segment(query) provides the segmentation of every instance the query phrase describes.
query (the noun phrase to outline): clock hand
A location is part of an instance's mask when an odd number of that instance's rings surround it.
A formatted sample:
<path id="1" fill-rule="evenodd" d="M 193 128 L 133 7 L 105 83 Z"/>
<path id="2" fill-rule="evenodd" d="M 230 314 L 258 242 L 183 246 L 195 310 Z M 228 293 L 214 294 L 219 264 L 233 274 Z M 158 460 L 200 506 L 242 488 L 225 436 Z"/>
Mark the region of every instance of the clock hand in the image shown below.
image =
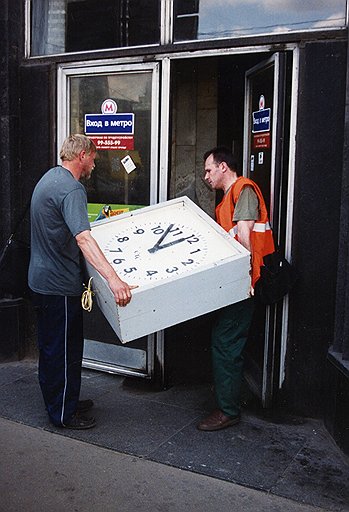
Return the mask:
<path id="1" fill-rule="evenodd" d="M 173 228 L 174 224 L 170 224 L 166 230 L 165 231 L 160 238 L 152 248 L 151 248 L 147 250 L 151 253 L 156 252 L 161 243 L 165 238 L 171 230 Z"/>
<path id="2" fill-rule="evenodd" d="M 149 249 L 148 251 L 152 253 L 157 251 L 158 250 L 169 247 L 182 242 L 193 237 L 195 235 L 190 235 L 190 236 L 174 240 L 165 244 L 161 245 L 156 244 L 153 248 Z"/>

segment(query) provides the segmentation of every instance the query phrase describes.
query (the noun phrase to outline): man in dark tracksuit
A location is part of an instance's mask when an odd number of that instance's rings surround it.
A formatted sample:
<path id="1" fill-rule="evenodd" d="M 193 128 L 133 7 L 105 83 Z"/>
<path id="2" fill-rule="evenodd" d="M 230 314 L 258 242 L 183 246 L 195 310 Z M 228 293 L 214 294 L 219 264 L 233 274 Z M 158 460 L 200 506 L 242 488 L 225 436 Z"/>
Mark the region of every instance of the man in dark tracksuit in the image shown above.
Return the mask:
<path id="1" fill-rule="evenodd" d="M 74 429 L 84 429 L 94 427 L 95 418 L 83 416 L 93 405 L 92 400 L 79 401 L 83 347 L 83 331 L 81 297 L 83 289 L 83 280 L 81 262 L 81 253 L 99 272 L 107 280 L 118 306 L 126 306 L 131 299 L 131 288 L 118 277 L 91 235 L 87 211 L 87 196 L 84 186 L 79 182 L 80 178 L 89 178 L 93 170 L 96 151 L 94 144 L 85 136 L 77 134 L 69 136 L 64 142 L 60 154 L 63 164 L 47 171 L 35 187 L 31 203 L 31 256 L 28 278 L 38 316 L 39 380 L 45 404 L 50 420 L 54 425 Z"/>

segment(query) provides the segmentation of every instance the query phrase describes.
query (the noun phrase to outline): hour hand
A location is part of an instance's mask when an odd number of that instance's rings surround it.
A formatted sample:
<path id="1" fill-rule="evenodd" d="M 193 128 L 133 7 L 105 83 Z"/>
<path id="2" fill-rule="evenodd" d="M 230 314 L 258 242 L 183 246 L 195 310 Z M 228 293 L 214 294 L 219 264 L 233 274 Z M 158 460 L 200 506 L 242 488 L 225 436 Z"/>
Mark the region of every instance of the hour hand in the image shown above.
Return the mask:
<path id="1" fill-rule="evenodd" d="M 148 249 L 148 252 L 153 253 L 157 251 L 158 250 L 160 245 L 165 238 L 171 230 L 173 228 L 174 224 L 170 224 L 160 238 L 152 248 Z"/>

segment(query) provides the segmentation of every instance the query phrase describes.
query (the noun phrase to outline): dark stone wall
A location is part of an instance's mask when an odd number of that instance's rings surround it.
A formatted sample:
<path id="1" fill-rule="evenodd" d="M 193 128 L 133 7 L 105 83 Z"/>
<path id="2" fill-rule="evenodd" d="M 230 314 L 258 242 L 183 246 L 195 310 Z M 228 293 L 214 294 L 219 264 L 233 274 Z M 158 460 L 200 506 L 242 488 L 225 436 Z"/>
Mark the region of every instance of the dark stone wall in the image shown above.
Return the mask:
<path id="1" fill-rule="evenodd" d="M 21 120 L 19 136 L 22 182 L 21 187 L 24 204 L 30 200 L 34 187 L 41 177 L 55 162 L 55 134 L 56 130 L 54 110 L 55 106 L 55 84 L 52 78 L 55 74 L 55 66 L 52 70 L 50 65 L 35 64 L 27 62 L 20 67 L 20 116 Z M 30 301 L 26 301 L 26 312 L 25 338 L 21 352 L 27 357 L 37 357 L 36 338 L 36 316 Z M 21 237 L 30 240 L 30 222 L 29 215 L 27 215 L 22 226 Z"/>
<path id="2" fill-rule="evenodd" d="M 43 174 L 55 163 L 56 157 L 55 143 L 56 139 L 55 108 L 55 96 L 56 92 L 55 81 L 56 69 L 48 64 L 36 64 L 28 63 L 21 66 L 20 75 L 21 115 L 20 143 L 21 149 L 21 165 L 23 177 L 23 194 L 26 200 L 30 198 L 36 184 Z"/>
<path id="3" fill-rule="evenodd" d="M 334 439 L 343 451 L 349 456 L 349 373 L 341 368 L 337 361 L 330 357 L 327 363 L 326 371 L 327 387 L 326 399 L 324 404 L 325 412 L 324 422 L 326 427 Z"/>
<path id="4" fill-rule="evenodd" d="M 346 83 L 346 42 L 325 42 L 308 44 L 301 50 L 297 136 L 296 173 L 294 213 L 293 260 L 300 277 L 296 287 L 290 295 L 289 339 L 286 363 L 286 380 L 284 388 L 284 398 L 288 406 L 305 415 L 323 415 L 327 393 L 325 376 L 327 352 L 333 340 L 336 287 L 343 151 L 344 111 Z"/>
<path id="5" fill-rule="evenodd" d="M 325 423 L 328 429 L 344 452 L 349 456 L 349 89 L 347 84 L 344 134 L 343 169 L 341 200 L 341 212 L 339 232 L 339 252 L 337 276 L 336 315 L 333 345 L 328 363 L 328 387 L 330 395 L 326 405 Z M 347 83 L 349 83 L 349 54 L 347 54 Z"/>
<path id="6" fill-rule="evenodd" d="M 349 362 L 349 260 L 349 89 L 347 85 L 344 134 L 343 171 L 342 187 L 340 228 L 339 237 L 339 254 L 337 280 L 337 301 L 335 333 L 333 347 L 334 351 L 342 353 L 343 359 Z M 347 84 L 349 84 L 349 55 L 347 55 Z"/>
<path id="7" fill-rule="evenodd" d="M 0 31 L 1 35 L 0 56 L 0 81 L 1 85 L 0 94 L 0 173 L 1 177 L 0 184 L 0 240 L 1 246 L 10 233 L 21 210 L 22 202 L 20 154 L 19 139 L 20 114 L 19 109 L 20 104 L 19 85 L 19 63 L 22 57 L 24 45 L 23 30 L 23 15 L 24 7 L 23 2 L 13 2 L 9 0 L 1 0 L 0 5 Z"/>
<path id="8" fill-rule="evenodd" d="M 0 5 L 0 26 L 1 34 L 0 57 L 0 176 L 0 248 L 1 252 L 29 201 L 33 187 L 52 159 L 52 139 L 51 134 L 55 132 L 55 126 L 51 121 L 54 102 L 49 101 L 50 94 L 55 95 L 55 87 L 49 82 L 50 70 L 49 66 L 32 66 L 24 61 L 24 2 L 14 2 L 10 0 L 1 0 Z M 7 340 L 15 358 L 36 355 L 35 317 L 30 301 L 14 298 L 12 303 L 10 295 L 10 301 L 1 303 L 1 315 L 0 330 L 9 333 Z M 20 224 L 17 239 L 29 243 L 29 213 Z M 16 263 L 16 269 L 20 272 L 24 268 L 23 259 L 18 251 L 19 256 Z M 16 324 L 20 317 L 20 330 Z"/>

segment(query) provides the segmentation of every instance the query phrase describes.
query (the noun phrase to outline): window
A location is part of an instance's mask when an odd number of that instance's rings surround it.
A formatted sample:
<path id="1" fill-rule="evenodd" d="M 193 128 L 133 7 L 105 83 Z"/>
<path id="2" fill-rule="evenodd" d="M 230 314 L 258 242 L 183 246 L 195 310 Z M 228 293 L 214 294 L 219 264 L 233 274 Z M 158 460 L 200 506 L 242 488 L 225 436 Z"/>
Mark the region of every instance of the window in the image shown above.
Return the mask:
<path id="1" fill-rule="evenodd" d="M 266 34 L 314 29 L 324 29 L 346 27 L 346 0 L 333 0 L 326 2 L 322 0 L 206 0 L 175 0 L 174 40 L 179 41 L 198 39 L 209 39 L 241 37 L 245 35 Z"/>
<path id="2" fill-rule="evenodd" d="M 56 54 L 61 53 L 153 44 L 159 44 L 160 38 L 160 0 L 31 0 L 31 56 Z"/>

